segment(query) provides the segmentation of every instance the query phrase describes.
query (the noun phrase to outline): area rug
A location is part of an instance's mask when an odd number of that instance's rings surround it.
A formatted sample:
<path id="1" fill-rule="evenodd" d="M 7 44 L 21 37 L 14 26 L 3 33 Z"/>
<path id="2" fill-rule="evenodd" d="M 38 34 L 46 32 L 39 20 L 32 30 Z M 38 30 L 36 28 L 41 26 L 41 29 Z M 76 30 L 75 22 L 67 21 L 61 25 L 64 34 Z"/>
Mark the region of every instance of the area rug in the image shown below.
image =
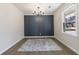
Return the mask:
<path id="1" fill-rule="evenodd" d="M 57 45 L 52 39 L 29 39 L 17 50 L 20 51 L 61 51 L 63 49 Z"/>

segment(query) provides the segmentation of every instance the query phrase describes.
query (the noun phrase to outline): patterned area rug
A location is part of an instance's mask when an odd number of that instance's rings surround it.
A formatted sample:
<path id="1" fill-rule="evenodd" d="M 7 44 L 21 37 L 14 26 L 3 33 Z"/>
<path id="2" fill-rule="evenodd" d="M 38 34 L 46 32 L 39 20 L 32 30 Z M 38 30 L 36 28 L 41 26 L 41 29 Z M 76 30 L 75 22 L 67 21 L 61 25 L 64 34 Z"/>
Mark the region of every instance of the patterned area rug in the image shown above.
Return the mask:
<path id="1" fill-rule="evenodd" d="M 20 51 L 61 51 L 62 49 L 51 39 L 29 39 L 17 50 Z"/>

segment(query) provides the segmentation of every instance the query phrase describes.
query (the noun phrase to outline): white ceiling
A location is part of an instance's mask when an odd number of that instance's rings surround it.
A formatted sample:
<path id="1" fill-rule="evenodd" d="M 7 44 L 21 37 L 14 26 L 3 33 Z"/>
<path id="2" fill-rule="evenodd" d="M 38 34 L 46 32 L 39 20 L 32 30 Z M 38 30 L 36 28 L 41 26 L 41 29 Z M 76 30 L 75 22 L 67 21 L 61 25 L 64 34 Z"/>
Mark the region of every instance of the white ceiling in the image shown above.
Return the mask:
<path id="1" fill-rule="evenodd" d="M 53 12 L 62 4 L 60 3 L 15 3 L 14 5 L 21 10 L 24 14 L 29 15 L 29 14 L 33 14 L 33 11 L 37 11 L 37 7 L 39 6 L 41 11 L 42 11 L 46 14 L 48 15 L 53 14 Z M 48 7 L 51 6 L 51 8 Z"/>

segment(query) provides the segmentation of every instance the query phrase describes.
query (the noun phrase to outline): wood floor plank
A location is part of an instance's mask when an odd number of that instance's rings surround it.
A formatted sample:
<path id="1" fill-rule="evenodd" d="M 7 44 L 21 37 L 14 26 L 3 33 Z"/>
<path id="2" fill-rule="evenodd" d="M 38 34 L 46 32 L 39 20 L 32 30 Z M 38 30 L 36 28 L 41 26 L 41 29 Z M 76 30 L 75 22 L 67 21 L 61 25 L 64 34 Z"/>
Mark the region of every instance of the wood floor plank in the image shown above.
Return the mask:
<path id="1" fill-rule="evenodd" d="M 76 55 L 76 53 L 71 50 L 67 47 L 58 41 L 57 39 L 53 38 L 51 39 L 54 40 L 56 43 L 57 44 L 64 50 L 60 51 L 39 51 L 35 52 L 37 51 L 27 52 L 19 52 L 18 49 L 29 39 L 23 39 L 12 47 L 3 53 L 2 55 Z M 46 39 L 46 38 L 45 37 L 45 39 Z"/>

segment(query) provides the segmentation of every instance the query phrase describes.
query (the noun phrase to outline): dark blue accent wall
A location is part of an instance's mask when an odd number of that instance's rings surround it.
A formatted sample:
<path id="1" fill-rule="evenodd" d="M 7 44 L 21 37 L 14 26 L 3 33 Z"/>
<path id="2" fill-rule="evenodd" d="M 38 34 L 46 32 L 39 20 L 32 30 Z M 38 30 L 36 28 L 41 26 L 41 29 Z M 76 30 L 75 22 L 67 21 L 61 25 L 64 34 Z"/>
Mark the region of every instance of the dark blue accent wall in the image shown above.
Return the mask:
<path id="1" fill-rule="evenodd" d="M 29 15 L 24 15 L 24 36 L 54 36 L 54 16 L 52 15 L 45 15 L 41 16 Z"/>

